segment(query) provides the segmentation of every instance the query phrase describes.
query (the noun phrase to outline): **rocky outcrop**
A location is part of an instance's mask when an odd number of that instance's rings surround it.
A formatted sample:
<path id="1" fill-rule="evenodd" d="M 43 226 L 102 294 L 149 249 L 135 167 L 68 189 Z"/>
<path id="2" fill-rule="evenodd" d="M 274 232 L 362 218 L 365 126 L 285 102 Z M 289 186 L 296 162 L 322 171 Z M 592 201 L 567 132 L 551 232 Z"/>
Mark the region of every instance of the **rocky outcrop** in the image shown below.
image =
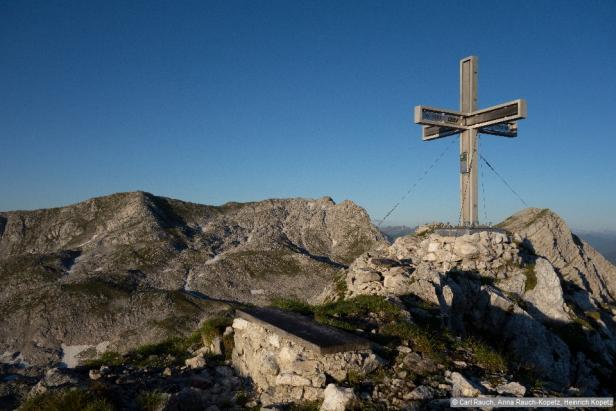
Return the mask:
<path id="1" fill-rule="evenodd" d="M 371 223 L 365 211 L 348 200 L 336 205 L 330 198 L 273 200 L 251 203 L 229 203 L 219 207 L 189 203 L 141 192 L 132 192 L 91 199 L 75 205 L 47 210 L 0 212 L 0 312 L 0 352 L 21 352 L 27 362 L 41 364 L 59 362 L 65 354 L 63 347 L 84 347 L 80 355 L 89 356 L 102 343 L 106 349 L 123 351 L 131 347 L 193 330 L 201 320 L 229 306 L 213 300 L 238 301 L 262 304 L 277 296 L 310 300 L 328 284 L 341 268 L 372 247 L 383 242 L 383 237 Z"/>
<path id="2" fill-rule="evenodd" d="M 564 232 L 574 239 L 562 221 L 556 230 L 554 224 L 560 220 L 545 212 L 521 227 L 540 225 L 541 218 L 548 218 L 547 226 L 557 231 L 548 240 L 531 236 L 525 231 L 483 231 L 459 236 L 434 234 L 430 228 L 420 228 L 421 234 L 398 238 L 389 248 L 383 247 L 361 255 L 349 268 L 344 276 L 346 298 L 362 295 L 376 295 L 404 299 L 410 296 L 438 308 L 445 323 L 450 330 L 463 335 L 471 329 L 494 338 L 498 338 L 516 360 L 560 389 L 573 385 L 593 387 L 592 379 L 597 375 L 606 373 L 613 363 L 616 353 L 616 317 L 605 302 L 610 293 L 607 281 L 599 279 L 612 274 L 610 266 L 601 275 L 591 258 L 571 256 L 557 260 L 566 271 L 571 267 L 566 262 L 591 271 L 590 278 L 596 278 L 585 285 L 572 287 L 570 281 L 552 261 L 555 257 L 554 250 L 560 249 L 567 254 L 560 243 L 573 246 L 561 238 Z M 602 365 L 587 360 L 583 366 L 578 360 L 578 354 L 583 353 L 584 358 L 601 358 Z M 330 290 L 321 296 L 322 301 L 335 300 L 339 295 Z M 589 378 L 589 383 L 577 383 L 576 374 L 581 371 Z M 583 244 L 581 249 L 575 246 L 575 254 L 583 257 L 587 246 Z M 549 253 L 546 247 L 548 242 L 554 244 Z M 508 222 L 505 227 L 512 228 Z"/>
<path id="3" fill-rule="evenodd" d="M 610 263 L 587 243 L 572 233 L 568 226 L 558 215 L 547 209 L 530 208 L 521 211 L 508 218 L 499 226 L 509 231 L 517 233 L 529 242 L 536 254 L 545 258 L 551 263 L 560 275 L 562 280 L 583 291 L 576 298 L 580 304 L 585 304 L 588 309 L 593 309 L 597 302 L 602 303 L 614 304 L 616 296 L 616 267 Z M 587 294 L 593 297 L 588 301 L 584 301 Z"/>

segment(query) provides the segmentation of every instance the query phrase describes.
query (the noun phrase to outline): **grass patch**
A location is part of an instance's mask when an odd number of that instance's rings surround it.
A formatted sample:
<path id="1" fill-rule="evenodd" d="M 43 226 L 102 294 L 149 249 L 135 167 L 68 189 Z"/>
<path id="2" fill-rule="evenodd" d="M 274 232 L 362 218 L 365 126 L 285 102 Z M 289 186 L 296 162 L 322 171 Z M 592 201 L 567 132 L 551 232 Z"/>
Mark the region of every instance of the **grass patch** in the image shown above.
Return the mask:
<path id="1" fill-rule="evenodd" d="M 290 404 L 290 405 L 288 409 L 290 411 L 317 411 L 319 410 L 321 405 L 321 401 L 306 401 L 297 403 Z"/>
<path id="2" fill-rule="evenodd" d="M 119 366 L 123 364 L 123 358 L 121 354 L 117 352 L 113 351 L 107 351 L 97 358 L 84 361 L 83 364 L 87 367 L 94 368 L 98 368 L 104 365 L 109 366 Z"/>
<path id="3" fill-rule="evenodd" d="M 599 311 L 586 311 L 585 314 L 587 317 L 591 318 L 596 321 L 599 321 L 601 318 Z"/>
<path id="4" fill-rule="evenodd" d="M 272 307 L 281 309 L 287 311 L 289 311 L 304 315 L 314 315 L 314 307 L 302 301 L 294 299 L 286 298 L 277 298 L 272 299 L 270 303 Z"/>
<path id="5" fill-rule="evenodd" d="M 147 344 L 139 347 L 127 355 L 128 363 L 140 367 L 164 367 L 176 364 L 182 364 L 184 360 L 189 357 L 188 348 L 192 345 L 192 341 L 188 338 L 171 338 L 155 344 Z"/>
<path id="6" fill-rule="evenodd" d="M 462 341 L 462 346 L 470 351 L 472 354 L 473 359 L 476 364 L 490 373 L 500 373 L 507 372 L 508 368 L 507 362 L 504 356 L 499 352 L 481 340 L 471 337 Z"/>
<path id="7" fill-rule="evenodd" d="M 443 343 L 437 340 L 433 334 L 427 330 L 415 324 L 404 322 L 391 322 L 380 329 L 381 334 L 397 337 L 405 341 L 410 341 L 416 350 L 426 354 L 432 354 L 444 351 L 445 348 Z"/>
<path id="8" fill-rule="evenodd" d="M 202 341 L 205 346 L 209 346 L 216 336 L 221 336 L 226 328 L 232 324 L 232 319 L 229 317 L 220 316 L 211 318 L 204 322 L 198 332 L 201 334 Z"/>
<path id="9" fill-rule="evenodd" d="M 345 296 L 348 290 L 345 273 L 343 272 L 342 274 L 337 277 L 334 284 L 335 290 L 337 297 L 339 300 L 344 299 Z"/>
<path id="10" fill-rule="evenodd" d="M 341 300 L 321 305 L 311 305 L 304 302 L 292 299 L 280 298 L 273 299 L 271 303 L 273 307 L 309 316 L 319 323 L 351 331 L 364 327 L 366 324 L 366 318 L 370 315 L 377 315 L 385 322 L 401 320 L 401 308 L 381 296 L 369 295 L 361 295 L 347 300 Z"/>
<path id="11" fill-rule="evenodd" d="M 323 317 L 346 316 L 364 316 L 371 313 L 375 314 L 379 314 L 391 320 L 398 319 L 401 313 L 401 308 L 381 296 L 371 295 L 360 295 L 351 299 L 339 301 L 317 306 L 315 310 L 315 316 Z"/>
<path id="12" fill-rule="evenodd" d="M 115 408 L 105 399 L 94 395 L 84 390 L 76 389 L 74 390 L 65 390 L 45 393 L 26 400 L 19 408 L 20 411 L 111 411 Z"/>
<path id="13" fill-rule="evenodd" d="M 231 324 L 232 318 L 224 316 L 219 316 L 208 319 L 198 330 L 185 337 L 172 337 L 157 343 L 143 345 L 123 355 L 116 352 L 106 352 L 98 358 L 85 361 L 83 365 L 92 368 L 97 368 L 103 365 L 114 366 L 125 364 L 140 367 L 165 367 L 175 365 L 183 365 L 185 360 L 191 356 L 189 349 L 194 349 L 202 345 L 209 345 L 213 340 L 215 336 L 222 336 L 225 328 Z M 232 336 L 231 340 L 223 338 L 223 347 L 225 355 L 230 356 L 233 348 Z"/>
<path id="14" fill-rule="evenodd" d="M 145 411 L 153 411 L 157 410 L 162 403 L 166 400 L 165 394 L 159 391 L 155 390 L 153 391 L 141 391 L 138 395 L 136 399 L 136 403 L 140 410 Z"/>
<path id="15" fill-rule="evenodd" d="M 523 275 L 524 274 L 526 278 L 525 285 L 525 292 L 531 291 L 532 290 L 536 287 L 537 283 L 537 278 L 535 270 L 535 265 L 533 264 L 529 264 L 524 267 Z"/>

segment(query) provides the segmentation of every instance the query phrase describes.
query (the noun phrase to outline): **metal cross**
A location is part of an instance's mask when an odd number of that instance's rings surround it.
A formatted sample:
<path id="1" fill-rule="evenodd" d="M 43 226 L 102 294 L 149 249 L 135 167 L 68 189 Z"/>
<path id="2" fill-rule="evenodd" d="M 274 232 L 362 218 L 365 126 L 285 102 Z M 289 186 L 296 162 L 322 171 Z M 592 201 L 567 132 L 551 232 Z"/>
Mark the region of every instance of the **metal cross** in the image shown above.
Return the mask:
<path id="1" fill-rule="evenodd" d="M 465 226 L 478 226 L 478 165 L 477 134 L 481 133 L 507 137 L 517 137 L 517 120 L 526 118 L 527 109 L 525 100 L 520 99 L 481 110 L 477 110 L 477 91 L 478 57 L 471 56 L 460 60 L 460 111 L 454 111 L 422 106 L 415 106 L 415 123 L 423 125 L 422 130 L 422 140 L 427 141 L 454 135 L 460 133 L 460 188 L 461 218 L 460 225 Z"/>

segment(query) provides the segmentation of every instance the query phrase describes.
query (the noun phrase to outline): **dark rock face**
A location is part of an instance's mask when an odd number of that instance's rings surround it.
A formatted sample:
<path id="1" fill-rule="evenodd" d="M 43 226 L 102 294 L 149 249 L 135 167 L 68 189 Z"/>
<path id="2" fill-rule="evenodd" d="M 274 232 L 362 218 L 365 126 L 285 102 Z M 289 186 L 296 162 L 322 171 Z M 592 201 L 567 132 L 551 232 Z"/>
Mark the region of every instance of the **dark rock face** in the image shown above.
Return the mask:
<path id="1" fill-rule="evenodd" d="M 262 304 L 277 296 L 295 297 L 308 301 L 319 293 L 339 269 L 384 240 L 363 209 L 348 201 L 336 205 L 331 199 L 309 200 L 300 199 L 274 200 L 243 204 L 229 203 L 219 207 L 195 204 L 156 196 L 141 192 L 132 192 L 91 199 L 68 207 L 31 211 L 0 212 L 0 308 L 0 353 L 20 351 L 25 362 L 42 364 L 58 362 L 68 346 L 84 351 L 102 343 L 102 349 L 122 350 L 146 342 L 189 331 L 202 319 L 227 307 L 219 299 Z"/>

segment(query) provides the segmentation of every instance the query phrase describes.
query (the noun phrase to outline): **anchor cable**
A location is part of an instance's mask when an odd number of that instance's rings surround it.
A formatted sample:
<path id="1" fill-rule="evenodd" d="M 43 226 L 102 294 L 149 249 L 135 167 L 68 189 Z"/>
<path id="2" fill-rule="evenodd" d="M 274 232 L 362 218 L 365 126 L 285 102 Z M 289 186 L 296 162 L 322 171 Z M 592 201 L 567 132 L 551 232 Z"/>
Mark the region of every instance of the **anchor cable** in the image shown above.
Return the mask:
<path id="1" fill-rule="evenodd" d="M 377 225 L 377 227 L 381 227 L 383 223 L 397 208 L 413 191 L 416 187 L 436 165 L 440 161 L 450 148 L 457 139 L 451 139 L 451 141 L 432 163 L 424 172 L 413 184 L 394 206 L 390 209 Z"/>
<path id="2" fill-rule="evenodd" d="M 480 154 L 480 157 L 484 162 L 496 175 L 510 190 L 526 207 L 531 207 L 524 200 L 511 186 L 495 169 L 485 158 L 484 156 Z"/>

